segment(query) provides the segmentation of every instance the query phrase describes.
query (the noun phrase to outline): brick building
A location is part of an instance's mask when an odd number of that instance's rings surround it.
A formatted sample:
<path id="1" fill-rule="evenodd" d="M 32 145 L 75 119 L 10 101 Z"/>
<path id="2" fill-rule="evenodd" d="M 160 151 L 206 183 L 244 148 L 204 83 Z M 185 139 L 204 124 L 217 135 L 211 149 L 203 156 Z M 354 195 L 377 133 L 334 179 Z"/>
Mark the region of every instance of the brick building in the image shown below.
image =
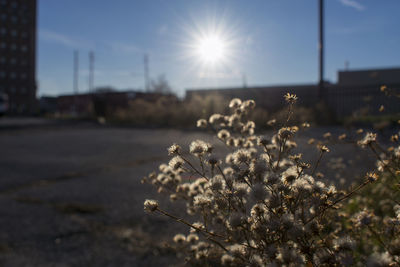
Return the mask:
<path id="1" fill-rule="evenodd" d="M 36 0 L 0 0 L 0 93 L 4 93 L 8 95 L 9 101 L 9 112 L 13 114 L 22 114 L 31 113 L 36 111 L 36 7 Z"/>

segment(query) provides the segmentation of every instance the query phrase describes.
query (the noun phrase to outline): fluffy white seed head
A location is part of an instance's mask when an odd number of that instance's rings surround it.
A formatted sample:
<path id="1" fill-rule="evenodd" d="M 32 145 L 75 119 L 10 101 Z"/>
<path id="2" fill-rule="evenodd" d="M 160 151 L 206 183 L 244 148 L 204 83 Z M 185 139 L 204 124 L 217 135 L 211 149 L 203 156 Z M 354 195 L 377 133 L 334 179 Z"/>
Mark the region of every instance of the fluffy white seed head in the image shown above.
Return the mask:
<path id="1" fill-rule="evenodd" d="M 231 100 L 229 106 L 229 108 L 236 109 L 240 107 L 242 103 L 242 102 L 239 98 L 235 98 Z"/>
<path id="2" fill-rule="evenodd" d="M 146 199 L 144 203 L 144 210 L 147 212 L 153 212 L 157 209 L 159 205 L 157 201 L 156 200 Z"/>

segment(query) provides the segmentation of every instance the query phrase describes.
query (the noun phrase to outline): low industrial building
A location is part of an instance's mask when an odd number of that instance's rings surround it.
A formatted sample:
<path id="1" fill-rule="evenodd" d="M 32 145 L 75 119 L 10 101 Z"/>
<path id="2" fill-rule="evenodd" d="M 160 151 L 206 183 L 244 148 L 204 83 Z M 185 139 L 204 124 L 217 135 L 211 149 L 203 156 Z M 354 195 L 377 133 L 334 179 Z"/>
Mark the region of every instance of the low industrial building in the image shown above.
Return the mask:
<path id="1" fill-rule="evenodd" d="M 388 68 L 385 69 L 347 70 L 338 72 L 338 83 L 324 83 L 321 91 L 319 91 L 319 86 L 315 84 L 289 85 L 269 86 L 245 87 L 209 89 L 190 89 L 186 90 L 186 99 L 189 100 L 195 96 L 204 97 L 208 95 L 217 94 L 229 99 L 237 97 L 243 99 L 256 99 L 257 105 L 271 111 L 275 111 L 283 107 L 284 103 L 283 95 L 289 92 L 297 95 L 299 99 L 297 104 L 311 107 L 320 102 L 324 103 L 338 118 L 349 116 L 362 109 L 368 109 L 369 114 L 375 115 L 379 113 L 379 107 L 384 104 L 385 110 L 383 114 L 400 112 L 400 99 L 395 97 L 388 96 L 380 91 L 382 85 L 386 86 L 389 90 L 396 91 L 400 91 L 400 68 Z"/>

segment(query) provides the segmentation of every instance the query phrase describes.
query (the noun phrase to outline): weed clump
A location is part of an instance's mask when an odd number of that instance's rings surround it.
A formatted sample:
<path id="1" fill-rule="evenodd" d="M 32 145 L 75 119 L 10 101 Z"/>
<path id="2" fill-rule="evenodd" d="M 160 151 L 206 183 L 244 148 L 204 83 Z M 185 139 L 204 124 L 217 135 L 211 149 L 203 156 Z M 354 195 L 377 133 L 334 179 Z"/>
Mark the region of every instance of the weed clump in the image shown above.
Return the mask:
<path id="1" fill-rule="evenodd" d="M 226 146 L 228 152 L 222 155 L 214 145 L 198 139 L 191 143 L 186 154 L 178 144 L 173 144 L 167 151 L 172 158 L 168 164 L 161 164 L 158 173 L 154 172 L 142 179 L 158 188 L 159 192 L 169 192 L 171 201 L 183 201 L 186 205 L 186 212 L 192 219 L 186 220 L 164 210 L 156 200 L 145 200 L 144 210 L 160 213 L 188 226 L 188 233 L 178 233 L 173 239 L 176 248 L 185 255 L 185 259 L 190 265 L 261 266 L 341 266 L 356 265 L 381 266 L 397 266 L 400 262 L 400 215 L 399 182 L 400 146 L 396 145 L 386 150 L 378 145 L 376 133 L 368 133 L 355 143 L 364 148 L 371 149 L 377 157 L 377 168 L 368 173 L 360 183 L 345 191 L 337 189 L 334 185 L 324 183 L 320 178 L 325 175 L 317 171 L 321 160 L 331 149 L 324 143 L 312 141 L 319 149 L 319 158 L 312 164 L 303 160 L 303 154 L 293 152 L 297 145 L 295 138 L 297 133 L 311 126 L 307 123 L 292 125 L 291 120 L 297 96 L 289 93 L 284 96 L 287 103 L 286 118 L 280 123 L 273 119 L 267 122 L 276 129 L 272 136 L 259 136 L 255 134 L 256 123 L 247 119 L 257 104 L 252 100 L 233 99 L 229 105 L 231 113 L 227 115 L 213 114 L 208 120 L 202 119 L 197 122 L 198 127 L 212 129 L 220 142 Z M 333 138 L 330 133 L 323 137 L 328 140 Z M 337 139 L 344 140 L 347 135 L 342 135 Z M 395 143 L 399 139 L 392 138 Z"/>

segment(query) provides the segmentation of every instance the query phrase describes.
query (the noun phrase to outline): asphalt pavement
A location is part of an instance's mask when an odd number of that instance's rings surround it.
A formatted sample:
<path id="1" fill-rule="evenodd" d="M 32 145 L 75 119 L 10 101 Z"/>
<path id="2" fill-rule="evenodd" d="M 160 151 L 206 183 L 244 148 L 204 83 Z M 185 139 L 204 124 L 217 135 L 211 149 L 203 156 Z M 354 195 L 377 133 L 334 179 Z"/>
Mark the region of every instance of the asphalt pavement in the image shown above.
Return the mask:
<path id="1" fill-rule="evenodd" d="M 150 129 L 122 128 L 98 125 L 94 123 L 63 123 L 45 119 L 25 118 L 0 121 L 0 266 L 178 266 L 175 255 L 167 246 L 175 232 L 185 228 L 163 217 L 145 214 L 143 210 L 143 199 L 158 197 L 152 186 L 140 184 L 141 178 L 157 168 L 159 164 L 168 160 L 166 148 L 175 141 L 186 147 L 193 139 L 203 139 L 213 142 L 218 141 L 207 133 L 166 129 Z M 342 158 L 343 164 L 356 164 L 357 168 L 344 168 L 330 172 L 333 180 L 341 172 L 341 179 L 359 176 L 375 163 L 367 156 L 356 156 L 357 147 L 346 144 L 342 144 L 331 150 L 332 158 Z M 307 147 L 306 142 L 310 136 L 320 136 L 327 130 L 339 134 L 343 129 L 338 128 L 324 129 L 320 128 L 301 137 L 298 146 Z M 318 152 L 307 148 L 310 162 L 317 158 Z M 166 199 L 161 197 L 162 203 L 167 209 L 172 206 Z M 325 158 L 322 167 L 330 164 L 331 160 Z"/>

